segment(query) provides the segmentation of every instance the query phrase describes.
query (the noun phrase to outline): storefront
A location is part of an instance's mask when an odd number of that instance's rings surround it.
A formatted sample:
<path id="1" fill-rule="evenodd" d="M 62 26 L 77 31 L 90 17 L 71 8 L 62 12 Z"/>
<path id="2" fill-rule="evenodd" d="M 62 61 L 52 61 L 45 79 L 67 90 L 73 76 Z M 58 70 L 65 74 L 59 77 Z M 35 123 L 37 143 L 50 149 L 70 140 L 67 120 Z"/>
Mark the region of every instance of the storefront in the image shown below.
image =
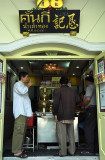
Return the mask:
<path id="1" fill-rule="evenodd" d="M 100 37 L 98 33 L 95 38 L 94 34 L 98 31 L 98 26 L 96 26 L 96 32 L 94 29 L 91 35 L 90 33 L 90 38 L 88 35 L 90 31 L 91 31 L 95 23 L 96 25 L 97 19 L 92 26 L 89 30 L 89 26 L 90 25 L 86 26 L 86 22 L 85 20 L 84 27 L 86 28 L 86 32 L 83 28 L 83 35 L 81 31 L 83 26 L 81 24 L 80 32 L 81 34 L 79 38 L 74 37 L 64 34 L 57 35 L 57 34 L 45 34 L 36 35 L 24 38 L 21 34 L 20 36 L 21 38 L 18 37 L 17 40 L 12 37 L 9 40 L 4 38 L 3 41 L 1 40 L 0 48 L 0 52 L 1 70 L 0 72 L 7 73 L 7 62 L 12 61 L 44 61 L 49 62 L 62 61 L 60 62 L 66 61 L 68 61 L 66 62 L 78 60 L 77 61 L 81 60 L 82 61 L 87 60 L 87 61 L 91 60 L 95 62 L 95 71 L 94 75 L 96 82 L 97 100 L 98 122 L 99 144 L 99 146 L 100 160 L 104 160 L 105 156 L 105 146 L 104 142 L 105 138 L 104 129 L 105 131 L 104 122 L 105 117 L 104 106 L 104 102 L 103 98 L 104 94 L 104 82 L 103 84 L 104 79 L 103 75 L 104 69 L 99 69 L 100 64 L 103 63 L 105 66 L 104 62 L 105 56 L 105 39 Z M 0 117 L 0 157 L 2 160 L 3 146 L 3 136 L 4 124 L 5 102 L 6 97 L 5 93 L 7 93 L 7 88 L 6 83 L 1 83 L 1 96 Z M 97 14 L 97 8 L 99 5 L 97 1 L 97 5 L 95 9 L 95 14 Z M 80 9 L 88 2 L 84 2 L 86 3 L 81 5 Z M 44 56 L 43 52 L 46 53 L 53 53 L 51 54 L 45 54 Z M 104 6 L 104 1 L 101 5 L 101 7 Z M 58 53 L 59 52 L 64 54 L 55 54 L 56 52 Z M 9 5 L 13 7 L 11 3 L 9 1 Z M 99 10 L 104 11 L 103 7 Z M 103 26 L 105 26 L 104 22 L 102 21 Z M 100 81 L 100 76 L 103 80 Z M 90 7 L 93 4 L 89 4 Z M 5 31 L 5 29 L 4 28 L 3 35 Z M 89 12 L 89 8 L 87 5 L 88 10 Z M 89 21 L 89 16 L 87 16 Z M 9 33 L 7 35 L 9 38 Z M 102 16 L 103 20 L 105 19 Z M 92 17 L 96 17 L 95 15 Z M 102 85 L 99 84 L 102 83 Z M 3 4 L 5 7 L 4 3 Z M 14 31 L 15 33 L 15 28 Z M 88 29 L 88 34 L 87 32 Z M 8 89 L 9 91 L 9 86 Z M 5 156 L 4 159 L 5 160 Z M 18 33 L 19 31 L 16 34 Z"/>
<path id="2" fill-rule="evenodd" d="M 25 61 L 28 60 L 33 61 L 45 59 L 42 61 L 47 60 L 47 61 L 49 60 L 53 62 L 56 62 L 58 60 L 62 61 L 64 60 L 68 61 L 73 60 L 94 60 L 95 62 L 95 74 L 99 73 L 98 72 L 98 68 L 97 66 L 99 62 L 98 60 L 102 59 L 105 55 L 104 52 L 100 54 L 98 55 L 100 56 L 93 55 L 95 54 L 91 55 L 86 55 L 82 54 L 81 56 L 81 54 L 76 52 L 76 57 L 74 54 L 71 59 L 71 56 L 67 56 L 67 58 L 64 56 L 59 56 L 61 57 L 57 56 L 43 56 L 43 59 L 42 56 L 34 56 L 36 55 L 32 56 L 33 55 L 23 56 L 25 55 L 21 56 L 20 53 L 18 57 L 18 53 L 16 56 L 1 56 L 1 60 L 3 61 L 3 72 L 6 73 L 6 62 L 15 60 L 19 61 L 20 59 L 20 61 L 25 60 Z M 104 112 L 100 112 L 100 104 L 99 89 L 99 85 L 96 85 L 97 91 L 97 97 L 98 111 L 99 127 L 99 133 L 100 141 L 101 143 L 101 138 L 104 136 L 103 131 L 104 127 L 103 123 L 104 119 Z M 1 137 L 3 140 L 3 123 L 4 119 L 5 99 L 5 83 L 3 83 L 2 86 L 2 97 L 1 118 L 1 125 L 2 123 L 1 128 L 2 132 L 0 133 L 2 133 Z M 102 145 L 103 145 L 105 144 L 100 144 L 100 155 L 101 153 L 103 157 L 103 150 L 101 150 Z M 57 38 L 56 36 L 54 40 L 54 35 L 53 37 L 54 43 L 56 38 L 57 40 Z M 48 37 L 52 37 L 50 36 L 49 36 L 46 38 L 49 42 Z M 43 51 L 45 50 L 41 47 L 40 46 L 41 50 L 43 50 Z M 59 48 L 57 49 L 56 47 L 56 52 L 57 50 L 58 52 Z M 53 46 L 55 44 L 49 44 Z M 60 36 L 59 43 L 61 39 L 61 38 Z M 46 43 L 46 45 L 47 45 L 49 46 L 50 45 Z M 67 49 L 67 45 L 66 47 L 65 51 Z M 39 138 L 39 143 L 40 141 L 40 136 Z M 2 144 L 4 142 L 1 142 L 1 146 Z M 64 40 L 64 36 L 63 35 L 63 40 Z M 64 44 L 64 42 L 63 42 L 62 47 Z M 34 48 L 37 50 L 37 47 Z M 64 47 L 62 50 L 64 51 Z M 71 37 L 66 37 L 69 38 Z M 38 48 L 39 50 L 39 45 Z M 60 49 L 61 52 L 61 47 Z M 25 52 L 24 54 L 26 54 Z M 103 118 L 103 122 L 102 120 Z M 101 130 L 101 134 L 100 132 Z M 69 45 L 68 46 L 69 48 Z M 52 52 L 52 49 L 51 50 Z"/>

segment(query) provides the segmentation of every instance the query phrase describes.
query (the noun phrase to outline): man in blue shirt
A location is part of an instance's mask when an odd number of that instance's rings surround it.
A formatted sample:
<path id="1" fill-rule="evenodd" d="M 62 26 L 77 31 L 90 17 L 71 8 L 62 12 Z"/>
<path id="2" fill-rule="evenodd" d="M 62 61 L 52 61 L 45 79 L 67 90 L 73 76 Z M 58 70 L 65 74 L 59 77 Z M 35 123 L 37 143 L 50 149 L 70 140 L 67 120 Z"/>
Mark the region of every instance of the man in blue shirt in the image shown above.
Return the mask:
<path id="1" fill-rule="evenodd" d="M 84 102 L 83 100 L 82 108 L 84 108 L 86 112 L 85 113 L 84 131 L 85 135 L 86 147 L 87 151 L 85 152 L 81 152 L 84 154 L 89 154 L 98 152 L 98 139 L 97 122 L 97 114 L 96 97 L 96 88 L 94 84 L 94 80 L 93 77 L 86 77 L 85 79 L 86 89 L 86 93 L 84 97 Z"/>

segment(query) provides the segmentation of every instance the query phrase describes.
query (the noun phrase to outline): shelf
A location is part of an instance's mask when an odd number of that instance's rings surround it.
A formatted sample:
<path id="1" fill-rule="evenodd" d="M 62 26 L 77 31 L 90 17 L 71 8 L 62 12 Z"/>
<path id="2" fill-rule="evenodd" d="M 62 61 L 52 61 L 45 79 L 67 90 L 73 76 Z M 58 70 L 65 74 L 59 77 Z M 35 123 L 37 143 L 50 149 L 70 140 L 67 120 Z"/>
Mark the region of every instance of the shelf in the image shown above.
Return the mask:
<path id="1" fill-rule="evenodd" d="M 44 97 L 41 97 L 41 94 L 46 94 L 48 97 L 47 102 L 49 103 L 46 103 L 47 107 L 43 110 L 51 112 L 50 111 L 52 112 L 52 107 L 53 103 L 54 99 L 53 101 L 55 91 L 60 87 L 49 87 L 51 86 L 47 87 L 48 86 L 44 87 L 41 87 L 39 88 L 40 96 L 39 102 L 39 106 L 40 108 L 42 104 L 42 107 L 44 107 L 43 103 L 44 99 Z M 41 99 L 42 101 L 41 103 L 40 101 Z M 40 110 L 42 110 L 41 108 Z"/>
<path id="2" fill-rule="evenodd" d="M 59 88 L 61 87 L 39 87 L 41 88 L 39 89 L 44 88 L 48 88 L 50 89 L 53 88 L 51 89 L 55 88 L 53 89 Z"/>

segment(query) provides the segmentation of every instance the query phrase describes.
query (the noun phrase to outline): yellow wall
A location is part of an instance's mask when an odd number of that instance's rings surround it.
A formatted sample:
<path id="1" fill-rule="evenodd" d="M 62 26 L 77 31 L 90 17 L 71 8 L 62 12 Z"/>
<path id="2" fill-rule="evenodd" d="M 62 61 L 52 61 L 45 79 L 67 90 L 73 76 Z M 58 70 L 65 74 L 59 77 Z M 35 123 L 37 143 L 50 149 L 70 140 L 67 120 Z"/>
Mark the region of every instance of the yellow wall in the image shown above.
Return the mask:
<path id="1" fill-rule="evenodd" d="M 81 78 L 74 76 L 70 76 L 69 78 L 71 81 L 71 86 L 77 86 L 81 85 Z"/>
<path id="2" fill-rule="evenodd" d="M 40 86 L 41 78 L 42 77 L 29 77 L 30 79 L 33 83 L 32 87 L 33 86 Z"/>
<path id="3" fill-rule="evenodd" d="M 64 0 L 64 7 L 67 7 L 69 10 L 78 9 L 81 11 L 82 11 L 80 15 L 80 30 L 76 37 L 83 40 L 90 42 L 105 42 L 105 0 Z M 8 43 L 16 41 L 14 40 L 19 40 L 24 38 L 20 32 L 19 27 L 19 14 L 18 10 L 31 10 L 36 5 L 35 0 L 11 0 L 13 1 L 7 0 L 1 0 L 0 3 L 0 43 Z M 30 34 L 33 36 L 36 34 Z"/>
<path id="4" fill-rule="evenodd" d="M 69 80 L 71 80 L 71 85 L 73 86 L 77 86 L 81 85 L 81 78 L 75 76 L 71 76 L 70 75 Z M 33 83 L 32 87 L 33 86 L 40 86 L 40 83 L 42 79 L 40 78 L 42 77 L 29 77 L 30 79 Z"/>

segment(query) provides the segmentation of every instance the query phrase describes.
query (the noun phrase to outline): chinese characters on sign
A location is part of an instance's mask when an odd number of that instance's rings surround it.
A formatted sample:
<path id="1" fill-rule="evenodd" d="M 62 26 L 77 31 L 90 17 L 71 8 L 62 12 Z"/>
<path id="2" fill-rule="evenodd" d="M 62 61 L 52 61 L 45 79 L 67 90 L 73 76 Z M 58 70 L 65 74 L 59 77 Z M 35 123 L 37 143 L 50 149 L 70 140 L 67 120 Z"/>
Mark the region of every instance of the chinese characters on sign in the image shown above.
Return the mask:
<path id="1" fill-rule="evenodd" d="M 19 12 L 20 26 L 20 31 L 21 33 L 25 32 L 34 33 L 70 33 L 70 31 L 76 31 L 78 34 L 79 30 L 79 24 L 80 14 L 80 10 L 53 10 L 49 11 L 39 10 L 32 10 L 28 11 L 24 10 L 20 10 Z"/>

